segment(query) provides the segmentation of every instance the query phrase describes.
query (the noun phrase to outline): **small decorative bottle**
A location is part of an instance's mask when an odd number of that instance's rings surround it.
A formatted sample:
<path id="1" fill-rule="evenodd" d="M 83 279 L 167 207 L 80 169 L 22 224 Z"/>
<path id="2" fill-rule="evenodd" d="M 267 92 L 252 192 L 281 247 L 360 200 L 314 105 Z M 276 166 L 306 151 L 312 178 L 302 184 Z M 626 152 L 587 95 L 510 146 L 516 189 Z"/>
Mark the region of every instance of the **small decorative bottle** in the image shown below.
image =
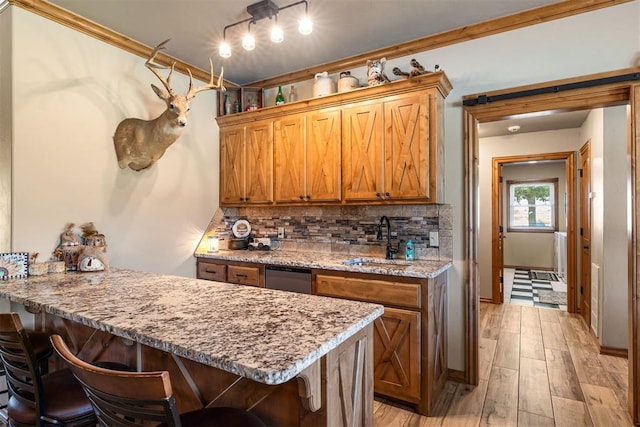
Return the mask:
<path id="1" fill-rule="evenodd" d="M 295 102 L 296 98 L 295 91 L 295 89 L 293 85 L 291 85 L 290 90 L 288 96 L 288 102 L 290 103 Z"/>
<path id="2" fill-rule="evenodd" d="M 227 115 L 231 114 L 232 110 L 232 105 L 229 94 L 226 94 L 225 97 L 225 105 L 224 103 L 225 109 L 225 115 Z"/>
<path id="3" fill-rule="evenodd" d="M 409 239 L 405 247 L 405 259 L 409 261 L 413 261 L 414 259 L 414 245 L 411 239 Z"/>
<path id="4" fill-rule="evenodd" d="M 283 94 L 281 86 L 280 87 L 279 85 L 278 90 L 275 100 L 275 105 L 280 105 L 285 104 L 285 100 Z"/>

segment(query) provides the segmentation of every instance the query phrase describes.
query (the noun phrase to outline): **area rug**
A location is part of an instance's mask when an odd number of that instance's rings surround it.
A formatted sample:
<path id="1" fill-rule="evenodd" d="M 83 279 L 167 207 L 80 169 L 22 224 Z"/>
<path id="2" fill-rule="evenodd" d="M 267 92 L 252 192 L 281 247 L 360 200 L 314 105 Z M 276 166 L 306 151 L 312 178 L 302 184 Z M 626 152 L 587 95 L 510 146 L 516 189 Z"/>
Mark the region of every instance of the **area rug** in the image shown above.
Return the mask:
<path id="1" fill-rule="evenodd" d="M 537 291 L 540 304 L 541 303 L 554 304 L 563 305 L 567 305 L 567 292 L 562 292 L 546 290 L 539 290 Z"/>
<path id="2" fill-rule="evenodd" d="M 533 280 L 541 280 L 554 281 L 558 281 L 558 278 L 556 274 L 551 272 L 534 271 L 530 271 L 530 278 Z"/>

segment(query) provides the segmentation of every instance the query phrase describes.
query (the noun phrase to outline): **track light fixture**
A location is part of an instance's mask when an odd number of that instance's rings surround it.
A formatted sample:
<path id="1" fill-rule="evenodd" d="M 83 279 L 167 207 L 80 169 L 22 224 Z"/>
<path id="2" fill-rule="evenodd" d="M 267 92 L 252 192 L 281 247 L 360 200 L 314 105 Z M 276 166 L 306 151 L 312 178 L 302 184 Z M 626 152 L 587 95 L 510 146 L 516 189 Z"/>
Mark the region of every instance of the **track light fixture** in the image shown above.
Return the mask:
<path id="1" fill-rule="evenodd" d="M 281 43 L 284 39 L 284 34 L 281 26 L 278 25 L 278 13 L 283 10 L 299 5 L 304 4 L 305 8 L 304 14 L 300 19 L 298 27 L 300 34 L 307 35 L 312 32 L 312 23 L 308 16 L 308 4 L 306 0 L 302 0 L 279 8 L 272 0 L 263 0 L 247 6 L 247 11 L 252 17 L 231 24 L 224 27 L 223 34 L 223 40 L 219 47 L 219 55 L 224 58 L 231 57 L 231 48 L 226 38 L 226 33 L 229 28 L 246 23 L 248 23 L 247 32 L 243 38 L 242 45 L 245 50 L 253 50 L 255 47 L 255 39 L 251 32 L 251 24 L 255 24 L 260 20 L 266 18 L 274 18 L 274 24 L 271 30 L 270 38 L 273 43 Z"/>

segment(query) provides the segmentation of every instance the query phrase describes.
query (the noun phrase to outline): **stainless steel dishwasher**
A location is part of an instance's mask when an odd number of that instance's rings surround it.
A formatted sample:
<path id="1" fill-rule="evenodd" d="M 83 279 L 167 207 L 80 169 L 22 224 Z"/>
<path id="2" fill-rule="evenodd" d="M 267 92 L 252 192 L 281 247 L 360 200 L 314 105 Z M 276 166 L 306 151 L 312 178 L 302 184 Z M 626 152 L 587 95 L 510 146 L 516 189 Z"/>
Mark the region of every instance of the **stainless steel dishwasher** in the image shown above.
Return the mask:
<path id="1" fill-rule="evenodd" d="M 310 269 L 288 267 L 272 266 L 267 266 L 265 269 L 265 288 L 274 289 L 302 293 L 311 294 L 312 282 L 312 277 Z"/>

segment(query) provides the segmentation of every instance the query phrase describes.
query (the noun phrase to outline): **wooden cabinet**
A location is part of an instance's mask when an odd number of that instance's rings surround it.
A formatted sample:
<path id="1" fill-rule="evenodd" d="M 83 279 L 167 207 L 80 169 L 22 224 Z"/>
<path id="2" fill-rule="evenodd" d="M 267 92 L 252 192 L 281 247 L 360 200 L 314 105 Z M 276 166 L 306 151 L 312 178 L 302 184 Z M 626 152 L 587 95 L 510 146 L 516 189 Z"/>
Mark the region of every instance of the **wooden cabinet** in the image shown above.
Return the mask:
<path id="1" fill-rule="evenodd" d="M 343 154 L 344 200 L 348 202 L 369 201 L 404 201 L 419 200 L 429 202 L 435 202 L 441 199 L 437 194 L 438 189 L 437 162 L 443 159 L 438 159 L 439 141 L 436 135 L 438 128 L 442 126 L 432 112 L 437 110 L 438 97 L 435 88 L 414 93 L 387 97 L 374 103 L 368 102 L 345 108 L 343 112 Z"/>
<path id="2" fill-rule="evenodd" d="M 420 340 L 421 314 L 414 311 L 385 307 L 385 314 L 374 322 L 374 388 L 376 393 L 400 399 L 407 402 L 418 403 L 421 397 L 421 387 Z"/>
<path id="3" fill-rule="evenodd" d="M 260 279 L 260 272 L 261 270 L 259 266 L 255 266 L 229 265 L 227 268 L 227 281 L 231 283 L 247 285 L 259 287 L 261 286 Z"/>
<path id="4" fill-rule="evenodd" d="M 346 201 L 384 200 L 384 188 L 383 184 L 384 170 L 384 148 L 383 105 L 379 103 L 368 103 L 347 108 L 343 111 L 343 174 L 344 196 Z"/>
<path id="5" fill-rule="evenodd" d="M 197 267 L 197 278 L 202 279 L 214 281 L 226 282 L 226 265 L 220 264 L 204 261 L 198 260 Z"/>
<path id="6" fill-rule="evenodd" d="M 221 129 L 220 134 L 220 203 L 227 206 L 254 204 L 265 204 L 273 201 L 273 129 L 271 121 L 259 121 L 244 125 L 240 125 Z"/>
<path id="7" fill-rule="evenodd" d="M 447 378 L 446 347 L 446 272 L 433 279 L 417 279 L 319 270 L 314 273 L 316 294 L 377 303 L 385 305 L 385 313 L 374 322 L 374 388 L 376 393 L 413 405 L 418 412 L 425 415 L 429 414 Z"/>
<path id="8" fill-rule="evenodd" d="M 264 266 L 260 264 L 222 261 L 203 258 L 197 259 L 197 278 L 201 279 L 253 286 L 260 287 L 264 287 Z"/>
<path id="9" fill-rule="evenodd" d="M 275 203 L 334 202 L 339 202 L 341 195 L 341 176 L 340 149 L 341 145 L 340 110 L 330 109 L 282 117 L 274 122 L 275 178 Z"/>
<path id="10" fill-rule="evenodd" d="M 438 72 L 381 85 L 235 115 L 217 117 L 221 138 L 221 205 L 242 206 L 251 204 L 278 205 L 319 204 L 378 204 L 411 202 L 438 203 L 443 201 L 444 153 L 444 100 L 452 87 L 444 72 Z M 266 126 L 265 131 L 273 123 L 273 145 L 264 143 L 253 146 L 267 151 L 264 156 L 253 153 L 253 159 L 236 153 L 240 148 L 228 148 L 231 139 L 246 141 L 251 126 Z M 245 164 L 252 160 L 261 166 L 272 153 L 275 159 L 275 176 L 269 182 L 266 172 L 254 177 L 253 195 L 242 183 L 243 176 L 253 169 Z M 263 186 L 271 183 L 271 192 Z M 267 138 L 265 132 L 260 139 Z M 233 161 L 240 162 L 235 167 Z"/>

